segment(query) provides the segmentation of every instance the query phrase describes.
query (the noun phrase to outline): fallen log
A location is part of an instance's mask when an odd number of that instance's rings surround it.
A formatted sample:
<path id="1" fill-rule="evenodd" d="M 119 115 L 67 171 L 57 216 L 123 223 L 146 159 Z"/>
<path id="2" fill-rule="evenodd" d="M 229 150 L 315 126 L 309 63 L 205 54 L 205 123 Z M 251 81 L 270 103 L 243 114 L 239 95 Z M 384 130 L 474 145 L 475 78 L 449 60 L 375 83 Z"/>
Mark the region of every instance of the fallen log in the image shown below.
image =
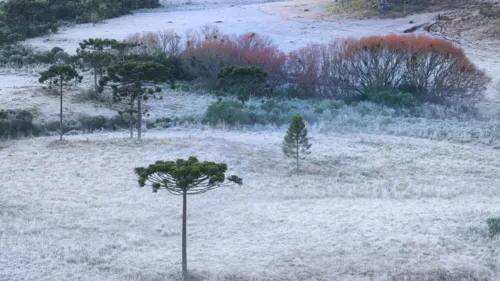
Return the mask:
<path id="1" fill-rule="evenodd" d="M 410 33 L 415 31 L 419 29 L 425 25 L 425 23 L 423 24 L 416 25 L 407 29 L 402 32 L 404 33 Z"/>

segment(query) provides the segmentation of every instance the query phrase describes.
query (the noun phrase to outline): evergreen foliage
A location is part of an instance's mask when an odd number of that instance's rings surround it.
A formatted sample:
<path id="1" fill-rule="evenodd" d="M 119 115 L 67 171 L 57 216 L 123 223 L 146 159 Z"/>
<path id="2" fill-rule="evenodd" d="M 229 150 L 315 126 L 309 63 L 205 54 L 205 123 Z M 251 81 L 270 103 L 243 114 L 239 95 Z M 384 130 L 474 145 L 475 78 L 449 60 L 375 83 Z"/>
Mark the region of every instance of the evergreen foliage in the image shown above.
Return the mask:
<path id="1" fill-rule="evenodd" d="M 307 134 L 307 129 L 301 115 L 299 114 L 292 117 L 291 122 L 283 141 L 282 146 L 283 153 L 288 157 L 295 159 L 296 163 L 297 171 L 299 168 L 299 160 L 301 154 L 308 154 L 311 152 L 309 150 L 312 145 L 309 141 Z"/>
<path id="2" fill-rule="evenodd" d="M 249 100 L 251 94 L 258 96 L 263 96 L 266 89 L 265 81 L 266 82 L 267 73 L 262 70 L 262 68 L 255 66 L 225 66 L 219 71 L 218 76 L 219 82 L 223 90 L 236 94 L 238 98 L 243 104 Z"/>
<path id="3" fill-rule="evenodd" d="M 64 139 L 63 138 L 63 87 L 73 84 L 81 82 L 82 78 L 74 68 L 73 66 L 66 64 L 61 65 L 53 65 L 47 70 L 40 73 L 39 83 L 47 83 L 50 87 L 55 86 L 59 87 L 60 103 L 60 140 Z"/>
<path id="4" fill-rule="evenodd" d="M 123 61 L 118 63 L 107 69 L 108 76 L 104 76 L 102 85 L 110 83 L 113 91 L 113 102 L 125 101 L 128 105 L 130 137 L 133 138 L 133 116 L 137 113 L 137 120 L 138 140 L 141 141 L 142 119 L 142 103 L 155 93 L 161 92 L 162 88 L 157 86 L 158 83 L 169 81 L 170 75 L 166 68 L 161 64 L 153 62 L 145 62 Z M 133 107 L 135 102 L 137 102 L 137 107 Z"/>
<path id="5" fill-rule="evenodd" d="M 242 184 L 242 179 L 235 175 L 226 178 L 227 165 L 225 163 L 205 162 L 201 162 L 195 157 L 191 156 L 187 160 L 183 159 L 179 159 L 175 161 L 157 161 L 147 167 L 139 167 L 134 170 L 138 177 L 138 184 L 142 187 L 148 184 L 152 186 L 153 192 L 163 189 L 175 195 L 183 195 L 183 212 L 182 235 L 182 269 L 183 281 L 188 281 L 187 260 L 187 229 L 186 225 L 187 217 L 187 195 L 191 195 L 200 194 L 221 186 L 229 184 Z"/>
<path id="6" fill-rule="evenodd" d="M 57 32 L 59 23 L 64 21 L 68 22 L 83 23 L 91 22 L 95 23 L 104 19 L 116 17 L 127 14 L 136 9 L 145 8 L 156 8 L 160 5 L 158 0 L 74 0 L 70 1 L 64 0 L 8 0 L 5 2 L 0 3 L 0 45 L 11 43 L 29 38 Z"/>
<path id="7" fill-rule="evenodd" d="M 500 234 L 500 217 L 496 217 L 498 218 L 490 218 L 486 220 L 487 223 L 489 228 L 489 232 L 492 237 L 496 235 Z"/>
<path id="8" fill-rule="evenodd" d="M 102 80 L 107 68 L 117 59 L 113 52 L 136 46 L 137 44 L 120 42 L 114 39 L 100 38 L 90 38 L 79 43 L 79 47 L 77 50 L 77 55 L 81 60 L 83 67 L 85 67 L 93 70 L 94 82 L 94 89 L 96 98 L 103 91 Z"/>

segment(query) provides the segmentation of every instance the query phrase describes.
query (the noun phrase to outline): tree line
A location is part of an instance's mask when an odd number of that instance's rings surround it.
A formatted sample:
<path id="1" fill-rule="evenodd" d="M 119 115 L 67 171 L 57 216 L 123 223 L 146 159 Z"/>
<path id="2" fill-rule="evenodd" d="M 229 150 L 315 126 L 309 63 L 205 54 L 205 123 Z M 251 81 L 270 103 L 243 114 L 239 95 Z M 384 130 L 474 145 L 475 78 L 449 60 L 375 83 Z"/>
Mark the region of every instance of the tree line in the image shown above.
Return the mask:
<path id="1" fill-rule="evenodd" d="M 0 3 L 0 45 L 9 44 L 29 38 L 48 34 L 56 32 L 61 23 L 65 22 L 76 23 L 86 23 L 91 22 L 96 23 L 102 20 L 127 14 L 136 9 L 145 8 L 155 8 L 160 5 L 158 0 L 74 0 L 70 1 L 64 0 L 8 0 L 5 2 Z"/>
<path id="2" fill-rule="evenodd" d="M 59 132 L 61 141 L 64 133 L 63 124 L 63 98 L 64 90 L 80 82 L 83 77 L 79 72 L 92 71 L 94 79 L 93 91 L 97 98 L 102 93 L 105 87 L 111 88 L 113 102 L 123 102 L 127 108 L 119 113 L 128 115 L 130 136 L 133 139 L 134 125 L 137 118 L 137 139 L 141 141 L 143 103 L 163 90 L 157 85 L 174 81 L 178 72 L 175 68 L 176 64 L 173 57 L 156 56 L 145 54 L 138 54 L 130 52 L 140 44 L 123 42 L 112 39 L 91 38 L 80 43 L 76 56 L 63 56 L 46 70 L 40 73 L 39 82 L 47 84 L 49 88 L 56 88 L 60 98 L 60 125 Z"/>

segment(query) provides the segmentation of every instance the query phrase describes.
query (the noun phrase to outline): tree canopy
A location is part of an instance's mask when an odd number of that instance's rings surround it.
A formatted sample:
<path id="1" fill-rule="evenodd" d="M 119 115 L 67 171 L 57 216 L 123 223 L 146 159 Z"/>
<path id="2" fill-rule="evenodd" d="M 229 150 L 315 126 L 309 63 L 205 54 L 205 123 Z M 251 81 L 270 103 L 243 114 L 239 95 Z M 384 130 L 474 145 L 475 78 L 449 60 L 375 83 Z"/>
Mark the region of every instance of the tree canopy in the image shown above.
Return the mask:
<path id="1" fill-rule="evenodd" d="M 164 189 L 173 194 L 180 195 L 185 192 L 189 195 L 199 194 L 218 187 L 224 183 L 234 183 L 240 185 L 242 184 L 242 179 L 234 175 L 226 178 L 225 173 L 227 170 L 227 165 L 224 163 L 206 162 L 208 161 L 201 162 L 195 157 L 189 157 L 187 160 L 181 159 L 174 161 L 157 161 L 147 167 L 143 167 L 135 168 L 135 172 L 139 177 L 138 182 L 141 187 L 150 184 L 155 192 L 161 189 Z"/>

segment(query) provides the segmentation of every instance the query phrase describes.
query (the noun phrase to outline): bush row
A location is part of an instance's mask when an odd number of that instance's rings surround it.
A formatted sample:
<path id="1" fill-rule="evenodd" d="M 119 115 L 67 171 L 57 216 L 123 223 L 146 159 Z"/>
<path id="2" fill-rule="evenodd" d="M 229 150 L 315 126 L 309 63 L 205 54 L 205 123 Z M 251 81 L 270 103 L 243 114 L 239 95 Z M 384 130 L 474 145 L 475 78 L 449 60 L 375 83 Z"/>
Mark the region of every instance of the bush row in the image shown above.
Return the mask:
<path id="1" fill-rule="evenodd" d="M 374 36 L 357 39 L 337 40 L 327 44 L 312 44 L 287 54 L 279 51 L 269 38 L 253 33 L 236 36 L 231 36 L 221 33 L 217 28 L 205 27 L 199 32 L 191 32 L 187 34 L 184 47 L 179 36 L 172 32 L 144 33 L 131 35 L 126 41 L 142 43 L 147 52 L 166 53 L 171 56 L 177 56 L 182 59 L 185 72 L 189 73 L 199 84 L 208 89 L 223 89 L 220 74 L 224 67 L 235 66 L 251 66 L 260 68 L 266 73 L 267 87 L 263 90 L 254 92 L 252 96 L 274 96 L 285 93 L 290 97 L 342 100 L 347 103 L 365 101 L 377 102 L 397 106 L 412 106 L 425 102 L 444 104 L 460 102 L 478 103 L 482 98 L 490 79 L 483 71 L 476 68 L 461 49 L 444 40 L 425 36 L 405 35 Z"/>
<path id="2" fill-rule="evenodd" d="M 20 44 L 14 44 L 10 45 L 7 45 L 0 48 L 0 65 L 7 65 L 11 66 L 16 67 L 28 66 L 34 64 L 50 64 L 55 63 L 59 59 L 63 57 L 69 57 L 69 55 L 62 49 L 58 47 L 54 47 L 49 51 L 39 51 L 29 46 Z"/>
<path id="3" fill-rule="evenodd" d="M 59 122 L 55 121 L 44 123 L 34 123 L 32 113 L 25 110 L 0 110 L 0 139 L 17 138 L 32 136 L 42 136 L 51 134 L 59 131 Z M 64 122 L 63 127 L 64 133 L 72 132 L 84 132 L 91 133 L 98 130 L 106 130 L 113 131 L 128 128 L 128 121 L 122 115 L 117 115 L 112 117 L 80 115 L 74 119 Z"/>
<path id="4" fill-rule="evenodd" d="M 465 104 L 457 104 L 451 107 L 447 107 L 439 105 L 434 105 L 427 103 L 414 107 L 409 108 L 399 107 L 394 108 L 368 101 L 364 101 L 353 105 L 348 105 L 340 100 L 311 100 L 307 101 L 296 99 L 277 99 L 251 100 L 245 105 L 235 100 L 225 99 L 221 99 L 209 105 L 202 122 L 213 126 L 218 124 L 235 125 L 264 125 L 268 124 L 279 125 L 287 124 L 293 115 L 300 114 L 303 116 L 304 120 L 311 124 L 332 121 L 347 115 L 363 117 L 364 116 L 375 116 L 393 118 L 414 118 L 437 119 L 454 119 L 460 121 L 467 121 L 478 117 L 477 111 L 469 105 Z"/>

